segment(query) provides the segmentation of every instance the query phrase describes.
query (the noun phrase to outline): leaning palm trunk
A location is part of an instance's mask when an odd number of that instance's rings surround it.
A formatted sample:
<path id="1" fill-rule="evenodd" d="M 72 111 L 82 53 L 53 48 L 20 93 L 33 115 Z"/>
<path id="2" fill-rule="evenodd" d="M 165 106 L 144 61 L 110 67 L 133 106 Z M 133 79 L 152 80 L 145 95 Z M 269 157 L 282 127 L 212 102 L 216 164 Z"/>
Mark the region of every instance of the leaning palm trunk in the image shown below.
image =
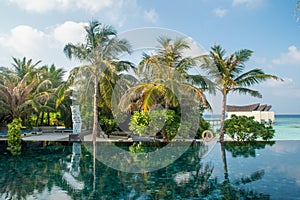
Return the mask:
<path id="1" fill-rule="evenodd" d="M 225 181 L 228 180 L 228 170 L 226 156 L 225 145 L 223 141 L 220 145 L 221 147 L 222 160 L 223 164 L 224 176 Z"/>
<path id="2" fill-rule="evenodd" d="M 222 144 L 224 141 L 224 132 L 225 116 L 226 108 L 227 94 L 226 96 L 225 92 L 223 92 L 222 107 L 221 115 L 220 130 L 220 135 L 219 140 Z"/>

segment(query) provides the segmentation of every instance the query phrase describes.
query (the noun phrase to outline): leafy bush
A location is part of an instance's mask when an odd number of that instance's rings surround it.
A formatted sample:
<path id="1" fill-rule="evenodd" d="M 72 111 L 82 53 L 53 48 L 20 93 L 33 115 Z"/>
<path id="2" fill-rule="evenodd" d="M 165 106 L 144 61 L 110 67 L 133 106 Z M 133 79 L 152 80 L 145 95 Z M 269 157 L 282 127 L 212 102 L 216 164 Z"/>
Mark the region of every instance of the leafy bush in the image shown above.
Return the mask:
<path id="1" fill-rule="evenodd" d="M 108 135 L 109 135 L 114 131 L 117 129 L 117 121 L 116 123 L 115 119 L 110 118 L 106 116 L 100 116 L 100 118 L 99 123 L 103 131 Z"/>
<path id="2" fill-rule="evenodd" d="M 196 137 L 194 138 L 199 139 L 203 136 L 202 135 L 203 131 L 208 130 L 212 129 L 211 128 L 210 123 L 204 119 L 202 115 L 200 115 L 199 118 L 199 127 L 197 131 Z"/>
<path id="3" fill-rule="evenodd" d="M 176 133 L 177 134 L 180 123 L 180 118 L 176 115 L 174 110 L 153 110 L 149 112 L 150 120 L 150 128 L 153 129 L 155 133 L 160 132 L 161 132 L 164 138 L 168 140 L 170 140 L 175 137 Z"/>
<path id="4" fill-rule="evenodd" d="M 238 116 L 233 115 L 231 118 L 226 120 L 225 123 L 224 129 L 226 134 L 227 134 L 233 139 L 239 141 L 254 141 L 259 138 L 263 139 L 264 140 L 269 140 L 273 138 L 275 131 L 272 126 L 267 126 L 258 122 L 254 120 L 254 117 Z"/>
<path id="5" fill-rule="evenodd" d="M 150 120 L 149 114 L 145 112 L 143 112 L 135 111 L 133 115 L 131 116 L 131 120 L 129 124 L 129 128 L 133 133 L 141 135 L 146 135 L 148 131 L 148 127 Z"/>
<path id="6" fill-rule="evenodd" d="M 22 123 L 21 119 L 17 118 L 12 121 L 11 123 L 7 125 L 8 127 L 8 145 L 7 150 L 9 150 L 12 154 L 13 156 L 17 156 L 21 154 L 21 128 L 22 126 L 21 121 Z"/>
<path id="7" fill-rule="evenodd" d="M 33 119 L 31 118 L 27 119 L 24 123 L 24 124 L 27 130 L 33 130 L 34 123 L 35 123 Z"/>
<path id="8" fill-rule="evenodd" d="M 172 110 L 152 110 L 152 111 L 145 113 L 147 112 L 139 112 L 137 111 L 132 115 L 131 120 L 129 124 L 129 129 L 135 133 L 141 135 L 152 135 L 152 134 L 156 135 L 156 133 L 160 132 L 163 136 L 165 139 L 169 140 L 173 138 L 176 134 L 178 131 L 180 121 L 180 117 L 176 116 L 174 111 Z"/>

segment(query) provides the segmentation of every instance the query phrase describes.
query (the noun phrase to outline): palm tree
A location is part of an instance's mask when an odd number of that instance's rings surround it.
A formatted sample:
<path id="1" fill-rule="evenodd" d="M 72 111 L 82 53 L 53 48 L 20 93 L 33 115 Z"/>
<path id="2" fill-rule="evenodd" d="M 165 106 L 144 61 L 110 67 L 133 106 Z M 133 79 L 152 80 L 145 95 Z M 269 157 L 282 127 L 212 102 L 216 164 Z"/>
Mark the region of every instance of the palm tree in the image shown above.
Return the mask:
<path id="1" fill-rule="evenodd" d="M 268 79 L 282 80 L 277 77 L 277 76 L 269 74 L 265 74 L 261 69 L 253 69 L 244 73 L 245 67 L 245 62 L 249 60 L 249 59 L 253 53 L 253 51 L 246 49 L 242 49 L 233 53 L 227 57 L 225 57 L 226 52 L 220 45 L 216 45 L 211 48 L 209 56 L 204 58 L 204 63 L 203 67 L 206 68 L 214 81 L 217 89 L 221 92 L 222 96 L 222 109 L 221 113 L 220 134 L 220 142 L 224 142 L 224 133 L 225 111 L 227 103 L 227 95 L 231 92 L 236 92 L 240 94 L 248 94 L 254 97 L 262 98 L 261 92 L 251 89 L 248 87 L 257 84 Z"/>
<path id="2" fill-rule="evenodd" d="M 53 64 L 49 67 L 48 65 L 42 66 L 39 70 L 41 75 L 39 77 L 40 82 L 48 82 L 48 84 L 44 84 L 43 93 L 48 95 L 48 100 L 45 102 L 43 102 L 43 106 L 42 113 L 41 121 L 43 124 L 44 116 L 44 112 L 48 113 L 47 114 L 47 125 L 50 125 L 50 112 L 56 111 L 59 106 L 62 103 L 58 104 L 59 97 L 60 98 L 62 98 L 61 94 L 66 94 L 66 87 L 64 87 L 65 82 L 63 81 L 63 77 L 65 73 L 65 72 L 62 68 L 58 68 Z M 64 91 L 64 93 L 61 92 Z"/>
<path id="3" fill-rule="evenodd" d="M 160 45 L 156 54 L 152 55 L 143 54 L 142 60 L 139 64 L 137 71 L 137 74 L 140 80 L 141 84 L 131 88 L 122 98 L 120 104 L 121 110 L 128 111 L 139 110 L 148 111 L 153 106 L 158 104 L 163 106 L 166 108 L 173 108 L 178 107 L 180 101 L 178 98 L 189 96 L 190 99 L 197 100 L 197 104 L 201 103 L 208 106 L 203 90 L 210 88 L 210 82 L 200 75 L 192 75 L 188 73 L 190 69 L 197 64 L 199 57 L 192 57 L 184 56 L 184 51 L 190 48 L 188 42 L 182 38 L 178 38 L 174 40 L 169 38 L 159 37 L 158 41 Z M 191 98 L 191 94 L 196 95 Z M 177 96 L 180 93 L 181 97 Z"/>
<path id="4" fill-rule="evenodd" d="M 86 34 L 86 38 L 84 43 L 78 44 L 74 44 L 68 43 L 64 48 L 65 55 L 69 58 L 75 58 L 82 62 L 88 63 L 90 68 L 91 76 L 94 80 L 93 113 L 93 138 L 95 141 L 97 132 L 99 126 L 98 119 L 98 114 L 99 82 L 99 77 L 105 70 L 116 68 L 115 63 L 118 59 L 119 53 L 130 52 L 130 46 L 127 40 L 122 40 L 117 37 L 117 31 L 113 27 L 105 25 L 101 25 L 101 23 L 97 21 L 91 21 L 88 26 L 85 27 Z M 87 69 L 86 67 L 83 68 Z"/>
<path id="5" fill-rule="evenodd" d="M 30 109 L 30 106 L 31 102 L 30 95 L 35 92 L 34 91 L 37 85 L 37 81 L 36 79 L 32 80 L 29 84 L 28 79 L 31 74 L 30 73 L 26 73 L 23 78 L 18 77 L 13 74 L 2 74 L 2 78 L 0 85 L 0 105 L 11 118 L 11 119 L 20 117 L 27 113 Z"/>
<path id="6" fill-rule="evenodd" d="M 14 63 L 12 63 L 13 68 L 13 72 L 17 74 L 20 77 L 24 77 L 27 72 L 31 72 L 35 70 L 36 70 L 36 68 L 41 62 L 41 60 L 37 61 L 36 63 L 32 63 L 32 59 L 26 60 L 26 57 L 23 57 L 23 59 L 18 59 L 14 57 L 13 58 Z"/>
<path id="7" fill-rule="evenodd" d="M 46 101 L 48 96 L 42 90 L 49 82 L 46 80 L 40 79 L 43 75 L 40 70 L 35 67 L 42 61 L 39 61 L 33 64 L 31 59 L 27 61 L 25 57 L 22 60 L 13 58 L 14 61 L 12 70 L 5 67 L 1 67 L 0 72 L 0 104 L 2 108 L 7 114 L 11 118 L 26 117 L 26 115 L 32 112 L 32 109 L 35 102 Z"/>

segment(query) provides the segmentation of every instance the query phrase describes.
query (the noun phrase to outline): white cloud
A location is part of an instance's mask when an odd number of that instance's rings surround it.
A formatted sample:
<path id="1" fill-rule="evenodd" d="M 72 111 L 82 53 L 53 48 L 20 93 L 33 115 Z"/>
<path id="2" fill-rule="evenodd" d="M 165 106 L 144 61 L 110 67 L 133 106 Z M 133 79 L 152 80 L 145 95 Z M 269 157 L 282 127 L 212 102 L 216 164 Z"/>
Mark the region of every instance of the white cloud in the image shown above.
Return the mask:
<path id="1" fill-rule="evenodd" d="M 263 2 L 265 0 L 233 0 L 232 4 L 233 6 L 244 5 L 248 7 L 251 7 L 252 8 L 260 6 Z"/>
<path id="2" fill-rule="evenodd" d="M 46 32 L 36 29 L 30 26 L 24 25 L 20 25 L 13 28 L 8 35 L 0 35 L 0 51 L 2 55 L 10 54 L 6 58 L 6 60 L 1 59 L 1 66 L 9 66 L 11 62 L 11 56 L 19 58 L 26 57 L 35 61 L 40 60 L 47 64 L 51 64 L 53 63 L 60 67 L 64 66 L 66 70 L 67 70 L 74 66 L 74 63 L 79 64 L 77 63 L 68 61 L 63 52 L 63 46 L 69 42 L 77 43 L 82 41 L 84 37 L 81 35 L 83 34 L 79 27 L 84 31 L 83 27 L 84 23 L 77 23 L 68 21 Z"/>
<path id="3" fill-rule="evenodd" d="M 228 12 L 228 10 L 226 9 L 219 8 L 215 8 L 213 11 L 213 13 L 217 16 L 221 18 L 225 16 Z"/>
<path id="4" fill-rule="evenodd" d="M 268 80 L 261 84 L 269 87 L 278 88 L 291 88 L 295 86 L 295 83 L 293 79 L 291 78 L 283 78 L 283 81 L 271 79 Z"/>
<path id="5" fill-rule="evenodd" d="M 86 33 L 85 34 L 84 26 L 88 24 L 86 23 L 78 23 L 70 21 L 66 21 L 66 22 L 60 25 L 59 25 L 54 29 L 53 34 L 54 38 L 64 45 L 68 43 L 72 43 L 76 44 L 76 43 L 84 41 Z"/>
<path id="6" fill-rule="evenodd" d="M 2 45 L 10 48 L 19 53 L 23 55 L 33 56 L 34 54 L 39 52 L 45 47 L 44 45 L 48 46 L 47 44 L 48 40 L 48 36 L 44 33 L 43 32 L 26 25 L 21 25 L 16 27 L 11 30 L 11 35 L 10 35 L 5 38 L 5 42 L 2 42 Z"/>
<path id="7" fill-rule="evenodd" d="M 89 11 L 94 12 L 94 13 L 103 9 L 114 5 L 114 4 L 113 0 L 75 0 L 78 9 L 79 8 L 83 8 Z M 72 0 L 68 0 L 70 1 Z"/>
<path id="8" fill-rule="evenodd" d="M 137 0 L 5 0 L 16 6 L 28 12 L 43 13 L 48 13 L 54 11 L 65 11 L 63 12 L 72 11 L 85 12 L 89 13 L 93 15 L 98 14 L 111 24 L 115 24 L 118 26 L 122 26 L 127 20 L 139 18 L 150 21 L 154 22 L 158 20 L 158 16 L 154 8 L 144 12 L 141 8 L 137 3 Z"/>
<path id="9" fill-rule="evenodd" d="M 202 55 L 204 55 L 208 54 L 208 52 L 204 50 L 204 48 L 200 46 L 197 42 L 190 37 L 186 37 L 185 39 L 187 42 L 190 48 L 185 50 L 184 49 L 183 55 L 190 57 L 194 57 Z"/>
<path id="10" fill-rule="evenodd" d="M 281 65 L 285 65 L 289 64 L 294 65 L 300 65 L 300 50 L 298 50 L 296 46 L 289 46 L 288 48 L 288 52 L 286 53 L 282 53 L 278 59 L 274 59 L 272 62 L 275 64 Z"/>
<path id="11" fill-rule="evenodd" d="M 49 12 L 50 11 L 57 10 L 78 9 L 83 9 L 94 13 L 104 9 L 105 8 L 110 7 L 114 5 L 114 0 L 9 0 L 10 2 L 15 4 L 21 8 L 22 9 L 39 13 Z"/>
<path id="12" fill-rule="evenodd" d="M 148 21 L 154 23 L 156 23 L 158 19 L 159 18 L 157 13 L 155 9 L 152 9 L 144 11 L 144 18 Z"/>
<path id="13" fill-rule="evenodd" d="M 9 0 L 10 2 L 15 4 L 20 7 L 20 8 L 25 10 L 30 11 L 41 13 L 59 9 L 60 10 L 65 9 L 71 5 L 70 2 L 70 0 L 49 0 L 45 1 L 37 0 Z"/>
<path id="14" fill-rule="evenodd" d="M 114 24 L 116 24 L 121 27 L 122 26 L 124 25 L 125 21 L 130 19 L 131 18 L 133 19 L 140 18 L 142 11 L 141 13 L 141 9 L 138 5 L 136 0 L 114 0 L 113 7 L 112 5 L 109 9 L 105 10 L 105 13 L 104 13 L 109 20 Z"/>

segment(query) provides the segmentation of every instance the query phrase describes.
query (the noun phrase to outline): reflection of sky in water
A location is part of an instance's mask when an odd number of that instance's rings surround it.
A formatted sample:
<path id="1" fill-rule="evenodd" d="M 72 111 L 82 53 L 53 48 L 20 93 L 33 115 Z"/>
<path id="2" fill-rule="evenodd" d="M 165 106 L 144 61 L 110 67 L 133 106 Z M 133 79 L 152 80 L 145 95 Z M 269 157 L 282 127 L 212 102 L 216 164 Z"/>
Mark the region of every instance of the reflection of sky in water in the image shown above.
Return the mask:
<path id="1" fill-rule="evenodd" d="M 233 157 L 230 151 L 226 151 L 227 160 L 229 176 L 230 181 L 232 182 L 246 176 L 250 176 L 254 172 L 261 170 L 264 170 L 265 173 L 262 179 L 255 181 L 244 186 L 245 188 L 252 189 L 258 192 L 271 195 L 271 199 L 292 199 L 299 198 L 300 194 L 300 161 L 299 157 L 300 149 L 300 141 L 277 141 L 271 146 L 267 144 L 265 149 L 260 149 L 256 150 L 256 156 L 247 158 L 241 157 Z M 204 160 L 209 159 L 213 160 L 215 169 L 213 173 L 219 178 L 223 178 L 223 168 L 220 155 L 220 147 L 218 144 L 209 156 Z"/>
<path id="2" fill-rule="evenodd" d="M 165 197 L 163 199 L 171 199 L 175 196 L 178 199 L 191 199 L 197 196 L 197 190 L 193 187 L 197 184 L 194 178 L 198 167 L 200 166 L 200 175 L 205 170 L 202 168 L 208 164 L 213 167 L 212 176 L 208 176 L 212 181 L 215 176 L 219 185 L 215 185 L 219 190 L 223 183 L 224 175 L 220 144 L 216 143 L 208 155 L 203 158 L 199 157 L 200 148 L 189 149 L 186 153 L 173 163 L 162 169 L 149 173 L 139 174 L 120 172 L 110 168 L 99 162 L 96 163 L 96 177 L 94 180 L 92 158 L 90 153 L 83 149 L 80 161 L 80 168 L 79 175 L 73 178 L 83 183 L 83 188 L 75 189 L 63 178 L 63 174 L 68 171 L 71 160 L 72 151 L 70 147 L 58 146 L 53 146 L 49 151 L 39 148 L 27 154 L 22 155 L 21 159 L 16 160 L 1 153 L 0 160 L 0 200 L 8 189 L 24 192 L 26 199 L 99 199 L 103 198 L 108 199 L 154 199 L 157 197 Z M 247 191 L 269 195 L 271 199 L 297 199 L 300 195 L 300 161 L 299 157 L 300 149 L 300 141 L 277 141 L 272 145 L 264 143 L 257 143 L 261 145 L 249 145 L 248 147 L 256 153 L 245 157 L 250 152 L 236 145 L 226 145 L 227 166 L 229 175 L 230 187 L 234 187 L 237 190 L 245 189 Z M 236 181 L 250 176 L 256 172 L 263 172 L 263 176 L 257 180 L 244 185 L 236 185 Z M 241 156 L 232 157 L 233 153 Z M 93 188 L 93 181 L 96 181 L 95 188 Z M 214 189 L 210 192 L 218 193 Z M 203 184 L 201 181 L 198 186 Z"/>

